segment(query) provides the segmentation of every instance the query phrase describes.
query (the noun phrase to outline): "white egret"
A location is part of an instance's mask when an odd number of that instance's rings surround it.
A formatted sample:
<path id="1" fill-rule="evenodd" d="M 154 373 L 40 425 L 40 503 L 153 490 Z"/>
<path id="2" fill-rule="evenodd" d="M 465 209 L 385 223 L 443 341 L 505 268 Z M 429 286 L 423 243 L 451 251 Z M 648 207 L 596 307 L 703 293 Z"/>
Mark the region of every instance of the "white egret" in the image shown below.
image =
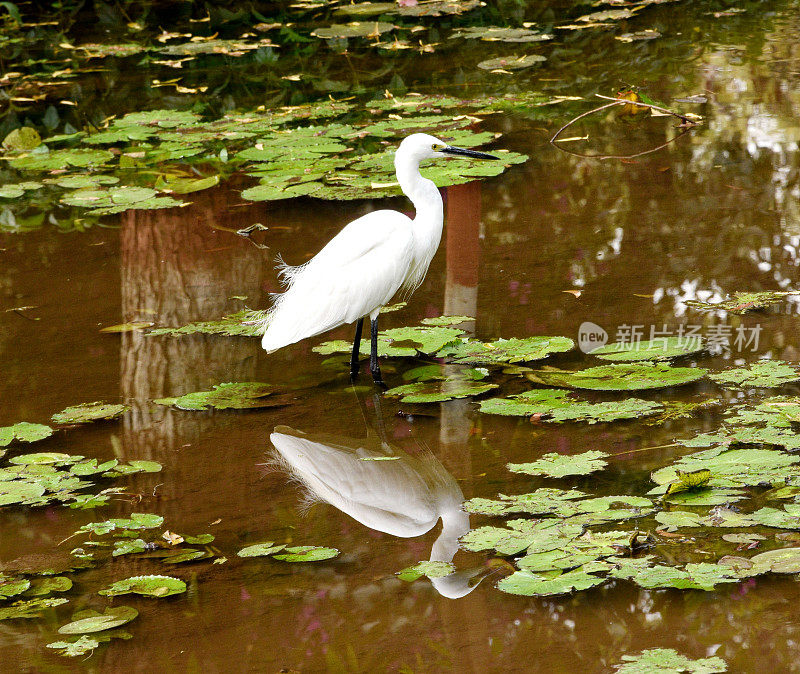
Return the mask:
<path id="1" fill-rule="evenodd" d="M 421 284 L 440 242 L 443 224 L 443 202 L 438 189 L 432 181 L 422 177 L 419 171 L 420 162 L 440 157 L 461 156 L 483 159 L 499 159 L 489 154 L 453 147 L 428 134 L 416 133 L 404 139 L 396 150 L 394 162 L 397 179 L 404 194 L 412 201 L 416 212 L 413 220 L 400 212 L 389 210 L 374 211 L 349 223 L 315 256 L 305 264 L 294 267 L 282 264 L 280 274 L 287 290 L 276 298 L 266 318 L 262 346 L 269 353 L 288 345 L 348 323 L 356 322 L 350 368 L 352 378 L 357 377 L 363 318 L 369 316 L 371 324 L 370 370 L 376 383 L 383 385 L 377 354 L 378 313 L 402 288 L 408 296 Z"/>

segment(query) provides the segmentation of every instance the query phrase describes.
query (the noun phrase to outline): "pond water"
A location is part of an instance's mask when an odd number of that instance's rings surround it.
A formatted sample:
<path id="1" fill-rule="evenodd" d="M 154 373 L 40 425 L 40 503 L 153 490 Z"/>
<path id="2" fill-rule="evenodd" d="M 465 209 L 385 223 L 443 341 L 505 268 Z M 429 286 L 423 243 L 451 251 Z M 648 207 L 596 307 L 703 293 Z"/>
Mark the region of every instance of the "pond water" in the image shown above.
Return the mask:
<path id="1" fill-rule="evenodd" d="M 113 480 L 128 491 L 96 509 L 11 505 L 0 508 L 0 562 L 11 571 L 20 561 L 67 555 L 78 543 L 68 537 L 86 523 L 149 512 L 164 516 L 162 531 L 214 535 L 215 559 L 167 566 L 148 556 L 124 555 L 71 574 L 68 603 L 32 619 L 0 621 L 0 670 L 11 672 L 90 671 L 485 672 L 490 671 L 609 672 L 624 654 L 669 647 L 693 659 L 719 656 L 735 671 L 800 671 L 800 587 L 792 575 L 768 574 L 703 590 L 648 589 L 620 579 L 580 592 L 528 598 L 496 589 L 504 570 L 487 564 L 493 553 L 458 550 L 458 538 L 472 528 L 503 521 L 459 510 L 462 500 L 528 493 L 539 487 L 575 488 L 596 495 L 644 496 L 653 486 L 649 473 L 694 450 L 673 443 L 718 428 L 727 405 L 764 397 L 764 390 L 730 391 L 706 379 L 690 385 L 630 395 L 655 402 L 721 400 L 721 405 L 655 425 L 644 419 L 587 425 L 483 414 L 472 398 L 422 405 L 403 403 L 374 389 L 365 366 L 357 386 L 350 385 L 346 364 L 311 351 L 323 340 L 352 338 L 350 325 L 266 355 L 256 339 L 207 335 L 157 337 L 140 330 L 108 335 L 98 329 L 131 320 L 172 327 L 266 304 L 279 285 L 272 262 L 278 252 L 292 265 L 309 260 L 346 222 L 377 208 L 411 209 L 406 199 L 246 201 L 240 194 L 254 179 L 237 175 L 217 187 L 189 194 L 187 207 L 132 211 L 99 217 L 102 226 L 64 227 L 74 213 L 54 206 L 41 226 L 0 229 L 0 427 L 24 421 L 43 423 L 67 406 L 99 400 L 131 406 L 119 419 L 66 429 L 31 446 L 11 445 L 8 453 L 61 452 L 104 460 L 157 461 L 163 470 Z M 422 318 L 453 314 L 475 317 L 461 326 L 481 340 L 542 335 L 578 336 L 583 322 L 595 323 L 614 341 L 633 325 L 646 337 L 694 328 L 729 347 L 682 362 L 715 371 L 761 358 L 800 361 L 797 297 L 745 316 L 691 310 L 685 300 L 721 300 L 731 292 L 796 289 L 800 242 L 800 53 L 797 3 L 744 3 L 736 13 L 710 2 L 644 7 L 637 17 L 607 28 L 562 31 L 546 43 L 448 42 L 451 18 L 421 21 L 423 42 L 446 45 L 430 54 L 412 50 L 386 54 L 354 41 L 344 54 L 322 41 L 307 53 L 288 43 L 260 61 L 250 56 L 186 64 L 185 87 L 210 82 L 219 91 L 196 95 L 208 117 L 266 102 L 280 85 L 284 98 L 380 94 L 386 88 L 474 97 L 529 91 L 586 100 L 487 116 L 481 128 L 504 134 L 486 149 L 508 149 L 531 157 L 497 177 L 443 188 L 447 227 L 427 277 L 404 309 L 383 315 L 382 328 L 417 325 Z M 60 96 L 75 96 L 84 115 L 189 106 L 193 96 L 151 89 L 137 98 L 136 88 L 171 73 L 132 58 L 103 60 L 104 73 L 80 73 Z M 657 152 L 626 160 L 588 158 L 569 153 L 635 154 L 676 137 L 675 118 L 624 121 L 608 110 L 578 123 L 563 134 L 590 140 L 548 143 L 558 128 L 628 84 L 674 109 L 702 115 L 704 122 Z M 117 639 L 80 658 L 62 658 L 46 647 L 76 610 L 125 604 L 140 611 L 127 640 Z M 273 383 L 281 392 L 281 407 L 252 410 L 186 411 L 150 402 L 231 382 Z M 637 525 L 655 536 L 655 555 L 677 563 L 715 561 L 723 554 L 752 555 L 699 528 L 678 549 L 652 516 Z M 571 456 L 593 449 L 610 455 L 602 472 L 556 479 L 509 472 L 505 464 L 534 461 L 549 451 Z M 522 21 L 562 22 L 597 9 L 565 3 L 500 4 L 464 25 L 521 25 Z M 188 584 L 187 593 L 163 599 L 98 596 L 112 581 L 143 574 L 172 574 Z M 337 548 L 336 559 L 298 564 L 236 556 L 242 547 L 266 541 Z M 549 60 L 515 75 L 478 70 L 479 61 L 511 53 L 540 53 Z M 457 575 L 402 582 L 395 573 L 427 559 L 455 562 Z M 575 348 L 540 364 L 573 371 L 601 362 Z M 426 359 L 386 358 L 381 367 L 390 387 Z M 76 14 L 75 43 L 110 39 L 86 12 Z M 492 371 L 503 397 L 532 388 L 523 377 Z M 298 32 L 334 22 L 328 10 L 298 19 Z M 34 103 L 15 117 L 36 127 L 47 106 Z M 614 37 L 651 28 L 662 33 L 657 39 L 625 42 Z M 266 250 L 235 233 L 257 221 L 269 228 L 253 236 Z M 792 544 L 759 527 L 766 538 L 759 551 Z M 588 394 L 588 400 L 623 400 L 628 394 Z M 761 490 L 742 509 L 768 504 Z M 798 395 L 797 384 L 767 393 Z M 303 81 L 282 80 L 301 71 Z"/>

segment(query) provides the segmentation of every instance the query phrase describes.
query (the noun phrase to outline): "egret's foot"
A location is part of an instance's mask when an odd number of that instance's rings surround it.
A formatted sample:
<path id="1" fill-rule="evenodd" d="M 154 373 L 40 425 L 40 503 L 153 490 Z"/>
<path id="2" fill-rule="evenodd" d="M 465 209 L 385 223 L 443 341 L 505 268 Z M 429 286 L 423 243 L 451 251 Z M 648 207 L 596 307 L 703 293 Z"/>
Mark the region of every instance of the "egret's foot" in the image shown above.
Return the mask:
<path id="1" fill-rule="evenodd" d="M 371 369 L 371 372 L 373 379 L 375 385 L 384 389 L 384 390 L 389 388 L 383 381 L 381 372 L 379 368 L 374 368 L 376 369 Z"/>
<path id="2" fill-rule="evenodd" d="M 351 365 L 350 374 L 350 379 L 351 383 L 352 383 L 356 382 L 359 376 L 360 372 L 360 369 L 357 364 L 354 368 Z"/>

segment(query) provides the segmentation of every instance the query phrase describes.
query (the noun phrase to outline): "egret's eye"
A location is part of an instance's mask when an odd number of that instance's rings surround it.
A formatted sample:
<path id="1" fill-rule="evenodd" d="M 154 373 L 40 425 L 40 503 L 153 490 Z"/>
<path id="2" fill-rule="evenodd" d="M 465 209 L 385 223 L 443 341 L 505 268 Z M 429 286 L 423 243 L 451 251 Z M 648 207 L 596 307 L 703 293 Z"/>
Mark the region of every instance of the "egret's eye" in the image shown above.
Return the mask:
<path id="1" fill-rule="evenodd" d="M 445 145 L 439 144 L 434 144 L 431 146 L 433 151 L 438 152 L 442 151 L 445 147 Z"/>

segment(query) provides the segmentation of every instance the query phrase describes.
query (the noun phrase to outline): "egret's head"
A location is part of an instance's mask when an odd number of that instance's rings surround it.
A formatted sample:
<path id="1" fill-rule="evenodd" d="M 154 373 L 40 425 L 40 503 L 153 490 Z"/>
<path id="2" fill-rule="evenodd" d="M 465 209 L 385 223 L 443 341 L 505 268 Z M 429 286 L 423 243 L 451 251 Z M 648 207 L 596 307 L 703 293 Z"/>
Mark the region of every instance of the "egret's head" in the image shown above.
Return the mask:
<path id="1" fill-rule="evenodd" d="M 422 133 L 416 133 L 405 138 L 398 147 L 397 156 L 407 157 L 409 161 L 420 162 L 426 159 L 453 156 L 461 156 L 482 159 L 499 159 L 495 156 L 472 150 L 454 147 L 431 135 Z"/>

